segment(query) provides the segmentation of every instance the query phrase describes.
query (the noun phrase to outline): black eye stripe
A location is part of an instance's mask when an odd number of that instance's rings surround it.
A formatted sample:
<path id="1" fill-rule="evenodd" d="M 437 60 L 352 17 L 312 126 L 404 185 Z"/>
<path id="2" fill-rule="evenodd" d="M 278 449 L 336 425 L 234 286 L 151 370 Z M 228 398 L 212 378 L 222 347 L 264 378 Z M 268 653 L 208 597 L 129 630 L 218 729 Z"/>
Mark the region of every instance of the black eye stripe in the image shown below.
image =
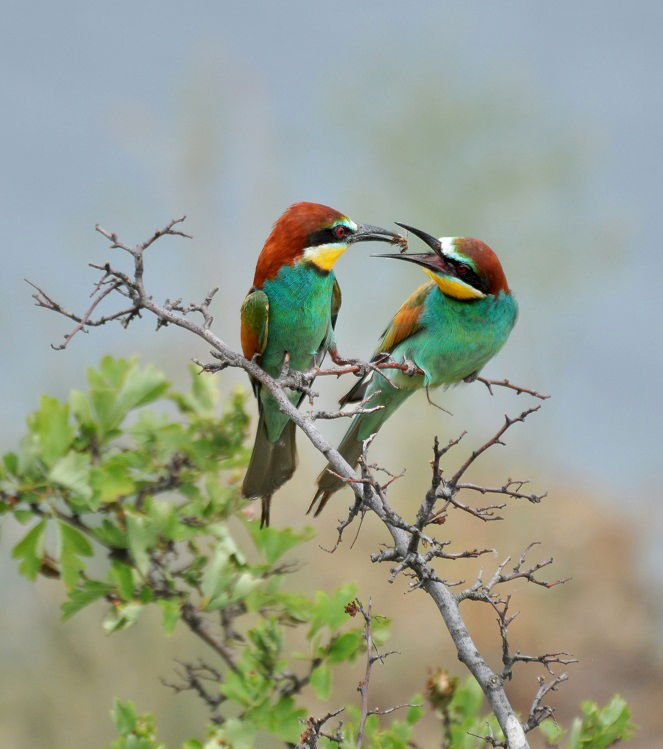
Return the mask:
<path id="1" fill-rule="evenodd" d="M 345 238 L 353 233 L 349 226 L 343 225 L 338 225 L 335 227 L 327 228 L 316 231 L 309 234 L 307 247 L 313 247 L 325 244 L 336 243 Z M 343 237 L 338 237 L 335 232 L 335 230 L 340 227 L 344 228 L 344 233 Z"/>
<path id="2" fill-rule="evenodd" d="M 455 275 L 465 283 L 482 292 L 487 293 L 489 284 L 487 280 L 478 275 L 471 267 L 468 263 L 465 263 L 449 256 L 445 256 L 445 262 L 455 271 Z M 461 266 L 465 268 L 465 272 L 460 272 L 459 269 Z"/>

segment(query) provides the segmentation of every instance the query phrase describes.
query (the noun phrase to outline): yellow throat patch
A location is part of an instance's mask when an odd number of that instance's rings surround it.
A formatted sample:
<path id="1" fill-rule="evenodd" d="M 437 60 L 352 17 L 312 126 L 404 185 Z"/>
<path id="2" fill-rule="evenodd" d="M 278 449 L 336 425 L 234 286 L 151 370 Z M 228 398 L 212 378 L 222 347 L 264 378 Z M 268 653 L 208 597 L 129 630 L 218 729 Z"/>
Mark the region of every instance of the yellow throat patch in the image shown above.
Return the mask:
<path id="1" fill-rule="evenodd" d="M 338 259 L 347 249 L 349 245 L 343 244 L 325 244 L 307 248 L 304 252 L 304 259 L 314 264 L 323 271 L 327 272 L 331 271 L 335 263 Z"/>
<path id="2" fill-rule="evenodd" d="M 424 267 L 424 272 L 436 283 L 443 294 L 460 300 L 484 298 L 485 294 L 459 279 L 446 276 L 441 276 Z"/>

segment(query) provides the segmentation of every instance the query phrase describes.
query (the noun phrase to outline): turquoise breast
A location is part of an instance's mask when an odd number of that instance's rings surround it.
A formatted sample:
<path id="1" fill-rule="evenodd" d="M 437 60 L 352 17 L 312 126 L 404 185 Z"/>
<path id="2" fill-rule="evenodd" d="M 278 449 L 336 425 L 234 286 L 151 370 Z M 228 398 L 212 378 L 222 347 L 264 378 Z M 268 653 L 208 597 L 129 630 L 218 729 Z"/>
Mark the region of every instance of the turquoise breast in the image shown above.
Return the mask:
<path id="1" fill-rule="evenodd" d="M 269 299 L 267 346 L 263 352 L 261 366 L 270 376 L 277 377 L 281 372 L 285 351 L 290 352 L 290 368 L 304 372 L 312 366 L 314 357 L 321 345 L 327 345 L 331 332 L 331 305 L 334 281 L 334 273 L 323 274 L 310 265 L 296 264 L 282 267 L 274 279 L 264 283 L 263 288 Z M 261 394 L 268 436 L 271 441 L 277 441 L 289 418 L 278 410 L 278 406 L 267 389 L 263 388 Z M 301 393 L 289 390 L 288 397 L 293 404 L 298 404 L 302 397 Z"/>
<path id="2" fill-rule="evenodd" d="M 331 321 L 331 303 L 334 280 L 334 273 L 322 274 L 310 265 L 297 264 L 283 267 L 273 280 L 265 282 L 263 289 L 269 298 L 268 341 L 263 357 L 263 368 L 273 375 L 279 374 L 285 350 L 290 352 L 290 366 L 295 369 L 306 370 L 311 366 L 313 356 L 327 336 Z"/>
<path id="3" fill-rule="evenodd" d="M 398 348 L 399 354 L 414 361 L 426 373 L 425 384 L 433 387 L 456 383 L 482 369 L 485 365 L 504 345 L 516 321 L 517 315 L 517 305 L 512 295 L 501 292 L 496 296 L 490 295 L 482 299 L 468 302 L 451 298 L 433 289 L 424 303 L 421 321 L 425 331 L 425 335 L 416 335 L 404 342 L 403 346 Z"/>

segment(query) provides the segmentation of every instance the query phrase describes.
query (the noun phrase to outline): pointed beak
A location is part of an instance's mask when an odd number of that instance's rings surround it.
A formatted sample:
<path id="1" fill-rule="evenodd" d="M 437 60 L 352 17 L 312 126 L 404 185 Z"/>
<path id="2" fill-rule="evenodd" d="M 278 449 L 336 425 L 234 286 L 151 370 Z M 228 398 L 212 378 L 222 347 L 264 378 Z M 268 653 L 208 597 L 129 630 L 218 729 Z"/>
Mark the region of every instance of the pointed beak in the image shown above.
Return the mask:
<path id="1" fill-rule="evenodd" d="M 446 272 L 448 269 L 444 256 L 441 251 L 441 244 L 440 240 L 427 233 L 417 228 L 398 222 L 394 222 L 398 225 L 417 236 L 430 246 L 433 251 L 432 253 L 386 254 L 377 254 L 372 256 L 377 257 L 386 257 L 404 260 L 417 264 L 438 274 Z"/>
<path id="2" fill-rule="evenodd" d="M 421 239 L 432 248 L 437 255 L 441 255 L 441 243 L 438 239 L 420 229 L 398 222 L 393 222 L 395 223 Z"/>
<path id="3" fill-rule="evenodd" d="M 396 233 L 378 226 L 364 224 L 358 226 L 357 231 L 349 237 L 349 243 L 354 243 L 364 241 L 381 241 L 393 243 L 403 246 L 406 242 L 405 238 Z"/>
<path id="4" fill-rule="evenodd" d="M 410 253 L 408 254 L 372 254 L 371 257 L 399 259 L 417 264 L 437 274 L 444 272 L 445 266 L 441 264 L 439 255 L 432 253 Z"/>

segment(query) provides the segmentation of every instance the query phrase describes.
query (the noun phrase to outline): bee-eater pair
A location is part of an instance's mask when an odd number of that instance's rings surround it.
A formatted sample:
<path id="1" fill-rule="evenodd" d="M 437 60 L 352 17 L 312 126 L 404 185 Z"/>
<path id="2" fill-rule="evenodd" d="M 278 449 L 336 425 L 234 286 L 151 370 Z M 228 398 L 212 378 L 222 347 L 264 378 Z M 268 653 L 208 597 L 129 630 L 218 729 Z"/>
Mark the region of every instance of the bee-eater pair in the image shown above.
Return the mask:
<path id="1" fill-rule="evenodd" d="M 382 255 L 419 264 L 431 279 L 407 299 L 384 332 L 373 359 L 389 355 L 395 362 L 412 364 L 419 372 L 413 375 L 390 369 L 391 384 L 374 371 L 354 386 L 341 402 L 361 401 L 373 395 L 369 405 L 383 408 L 354 418 L 338 450 L 352 467 L 361 455 L 363 440 L 379 430 L 392 413 L 417 389 L 471 381 L 504 344 L 517 318 L 517 307 L 496 254 L 480 240 L 465 238 L 435 238 L 419 229 L 398 224 L 427 242 L 432 253 Z M 402 242 L 400 235 L 379 227 L 357 224 L 332 208 L 312 203 L 296 203 L 278 219 L 260 255 L 252 287 L 242 306 L 242 346 L 245 358 L 255 359 L 268 374 L 278 377 L 287 353 L 291 369 L 306 371 L 328 351 L 335 362 L 339 362 L 333 330 L 342 297 L 332 269 L 337 259 L 356 241 Z M 296 465 L 295 426 L 279 409 L 271 394 L 253 381 L 260 415 L 254 447 L 242 489 L 244 497 L 262 499 L 261 525 L 269 525 L 271 495 L 293 475 Z M 316 515 L 323 509 L 330 496 L 344 484 L 328 471 L 328 465 L 318 477 L 318 490 L 308 511 L 317 504 Z M 288 396 L 295 406 L 302 400 L 302 393 L 292 392 Z"/>

